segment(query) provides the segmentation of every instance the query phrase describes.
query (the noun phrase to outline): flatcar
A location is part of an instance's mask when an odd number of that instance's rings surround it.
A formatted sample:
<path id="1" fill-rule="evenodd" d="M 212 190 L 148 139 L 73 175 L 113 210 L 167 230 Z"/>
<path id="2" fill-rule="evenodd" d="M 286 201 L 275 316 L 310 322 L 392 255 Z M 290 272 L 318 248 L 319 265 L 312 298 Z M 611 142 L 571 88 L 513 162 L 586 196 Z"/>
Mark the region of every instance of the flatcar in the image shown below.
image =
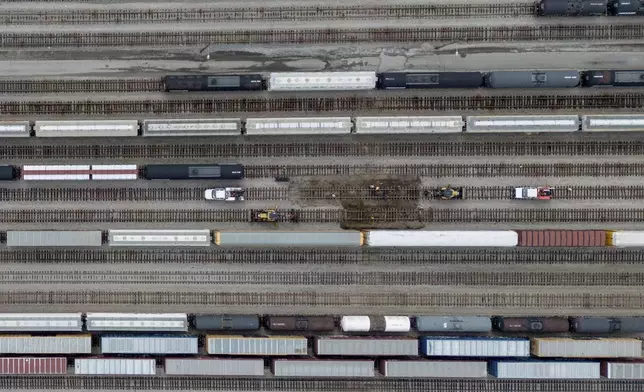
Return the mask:
<path id="1" fill-rule="evenodd" d="M 405 89 L 458 88 L 479 88 L 483 86 L 483 74 L 480 72 L 429 72 L 425 73 L 419 72 L 387 72 L 378 74 L 378 88 L 383 89 Z"/>
<path id="2" fill-rule="evenodd" d="M 266 327 L 271 330 L 278 331 L 331 331 L 335 330 L 335 322 L 334 317 L 330 316 L 268 316 L 266 319 Z"/>
<path id="3" fill-rule="evenodd" d="M 585 72 L 584 70 L 582 84 L 586 87 L 637 87 L 644 86 L 644 70 L 590 70 Z"/>
<path id="4" fill-rule="evenodd" d="M 144 178 L 151 180 L 161 179 L 170 180 L 219 179 L 240 179 L 244 178 L 244 166 L 239 164 L 196 164 L 192 165 L 188 164 L 169 165 L 165 164 L 156 165 L 147 165 L 143 171 Z"/>
<path id="5" fill-rule="evenodd" d="M 606 15 L 608 11 L 608 0 L 541 0 L 539 3 L 539 14 L 545 16 L 595 16 Z"/>
<path id="6" fill-rule="evenodd" d="M 485 80 L 485 85 L 490 88 L 573 88 L 578 86 L 580 82 L 580 72 L 575 70 L 569 70 L 567 71 L 494 71 L 486 75 Z"/>
<path id="7" fill-rule="evenodd" d="M 568 318 L 562 317 L 494 317 L 493 320 L 494 328 L 499 331 L 506 332 L 539 332 L 537 333 L 549 332 L 553 333 L 558 332 L 568 332 L 570 327 Z"/>
<path id="8" fill-rule="evenodd" d="M 264 82 L 261 74 L 250 74 L 246 75 L 169 75 L 164 78 L 164 86 L 166 92 L 177 91 L 255 91 L 264 89 Z"/>

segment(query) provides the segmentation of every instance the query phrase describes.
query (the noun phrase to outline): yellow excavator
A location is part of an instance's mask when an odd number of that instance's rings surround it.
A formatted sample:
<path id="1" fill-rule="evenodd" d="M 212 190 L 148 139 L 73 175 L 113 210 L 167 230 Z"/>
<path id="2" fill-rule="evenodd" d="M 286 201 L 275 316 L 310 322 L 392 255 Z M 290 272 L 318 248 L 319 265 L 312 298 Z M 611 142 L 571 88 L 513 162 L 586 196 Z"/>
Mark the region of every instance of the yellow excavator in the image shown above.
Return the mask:
<path id="1" fill-rule="evenodd" d="M 276 225 L 280 222 L 297 222 L 298 218 L 297 214 L 294 210 L 282 211 L 278 211 L 276 207 L 275 209 L 251 210 L 251 222 L 266 222 L 273 223 Z"/>
<path id="2" fill-rule="evenodd" d="M 452 187 L 448 185 L 440 188 L 441 189 L 436 190 L 435 197 L 444 200 L 458 200 L 463 198 L 463 188 Z"/>

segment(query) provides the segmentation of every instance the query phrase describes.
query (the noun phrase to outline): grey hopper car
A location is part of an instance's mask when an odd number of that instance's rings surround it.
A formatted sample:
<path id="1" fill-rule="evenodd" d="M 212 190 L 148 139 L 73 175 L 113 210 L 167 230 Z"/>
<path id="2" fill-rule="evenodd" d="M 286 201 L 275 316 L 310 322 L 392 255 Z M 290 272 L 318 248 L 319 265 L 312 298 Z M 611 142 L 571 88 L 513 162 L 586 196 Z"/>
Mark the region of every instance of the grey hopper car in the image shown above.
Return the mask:
<path id="1" fill-rule="evenodd" d="M 199 330 L 215 331 L 218 330 L 256 330 L 260 328 L 259 316 L 255 315 L 196 315 L 194 319 L 195 328 Z"/>
<path id="2" fill-rule="evenodd" d="M 572 331 L 580 333 L 607 333 L 611 332 L 624 333 L 639 333 L 644 332 L 644 317 L 606 318 L 608 317 L 573 317 L 571 320 Z"/>
<path id="3" fill-rule="evenodd" d="M 266 319 L 266 325 L 268 329 L 278 331 L 278 330 L 291 331 L 332 331 L 336 329 L 334 317 L 330 316 L 268 316 Z"/>
<path id="4" fill-rule="evenodd" d="M 607 12 L 607 8 L 608 0 L 541 0 L 539 3 L 539 14 L 546 16 L 592 16 L 605 15 Z"/>
<path id="5" fill-rule="evenodd" d="M 492 319 L 495 329 L 504 332 L 549 332 L 553 333 L 558 332 L 568 332 L 570 327 L 568 318 L 562 317 L 496 317 Z"/>
<path id="6" fill-rule="evenodd" d="M 492 88 L 573 88 L 578 86 L 580 82 L 580 73 L 574 69 L 569 71 L 494 71 L 486 75 L 485 80 L 485 86 Z"/>
<path id="7" fill-rule="evenodd" d="M 490 317 L 474 316 L 416 316 L 416 327 L 418 331 L 423 332 L 488 332 L 492 330 L 492 323 Z"/>

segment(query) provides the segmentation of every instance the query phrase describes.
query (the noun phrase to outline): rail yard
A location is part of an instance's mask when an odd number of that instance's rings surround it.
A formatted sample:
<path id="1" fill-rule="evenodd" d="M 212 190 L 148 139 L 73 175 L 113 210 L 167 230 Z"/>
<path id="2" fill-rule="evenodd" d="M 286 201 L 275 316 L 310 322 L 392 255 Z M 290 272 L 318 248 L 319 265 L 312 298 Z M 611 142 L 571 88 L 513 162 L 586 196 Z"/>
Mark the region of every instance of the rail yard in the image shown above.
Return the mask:
<path id="1" fill-rule="evenodd" d="M 124 391 L 319 392 L 641 392 L 644 387 L 644 0 L 538 0 L 447 2 L 435 0 L 257 1 L 5 0 L 0 13 L 0 391 Z"/>

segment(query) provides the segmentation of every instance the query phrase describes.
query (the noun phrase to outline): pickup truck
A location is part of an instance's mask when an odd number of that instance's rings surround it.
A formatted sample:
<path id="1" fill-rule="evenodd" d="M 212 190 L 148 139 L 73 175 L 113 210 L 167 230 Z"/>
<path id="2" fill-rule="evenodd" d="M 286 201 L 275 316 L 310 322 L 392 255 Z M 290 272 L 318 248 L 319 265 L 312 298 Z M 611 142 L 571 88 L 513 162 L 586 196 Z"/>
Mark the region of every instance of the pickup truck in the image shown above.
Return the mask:
<path id="1" fill-rule="evenodd" d="M 204 193 L 205 200 L 224 201 L 230 202 L 239 201 L 244 201 L 245 199 L 244 195 L 245 191 L 243 188 L 237 187 L 228 187 L 224 188 L 220 188 L 206 189 Z"/>
<path id="2" fill-rule="evenodd" d="M 515 192 L 514 199 L 526 199 L 549 200 L 552 198 L 553 193 L 551 188 L 547 187 L 519 187 L 515 188 Z"/>

